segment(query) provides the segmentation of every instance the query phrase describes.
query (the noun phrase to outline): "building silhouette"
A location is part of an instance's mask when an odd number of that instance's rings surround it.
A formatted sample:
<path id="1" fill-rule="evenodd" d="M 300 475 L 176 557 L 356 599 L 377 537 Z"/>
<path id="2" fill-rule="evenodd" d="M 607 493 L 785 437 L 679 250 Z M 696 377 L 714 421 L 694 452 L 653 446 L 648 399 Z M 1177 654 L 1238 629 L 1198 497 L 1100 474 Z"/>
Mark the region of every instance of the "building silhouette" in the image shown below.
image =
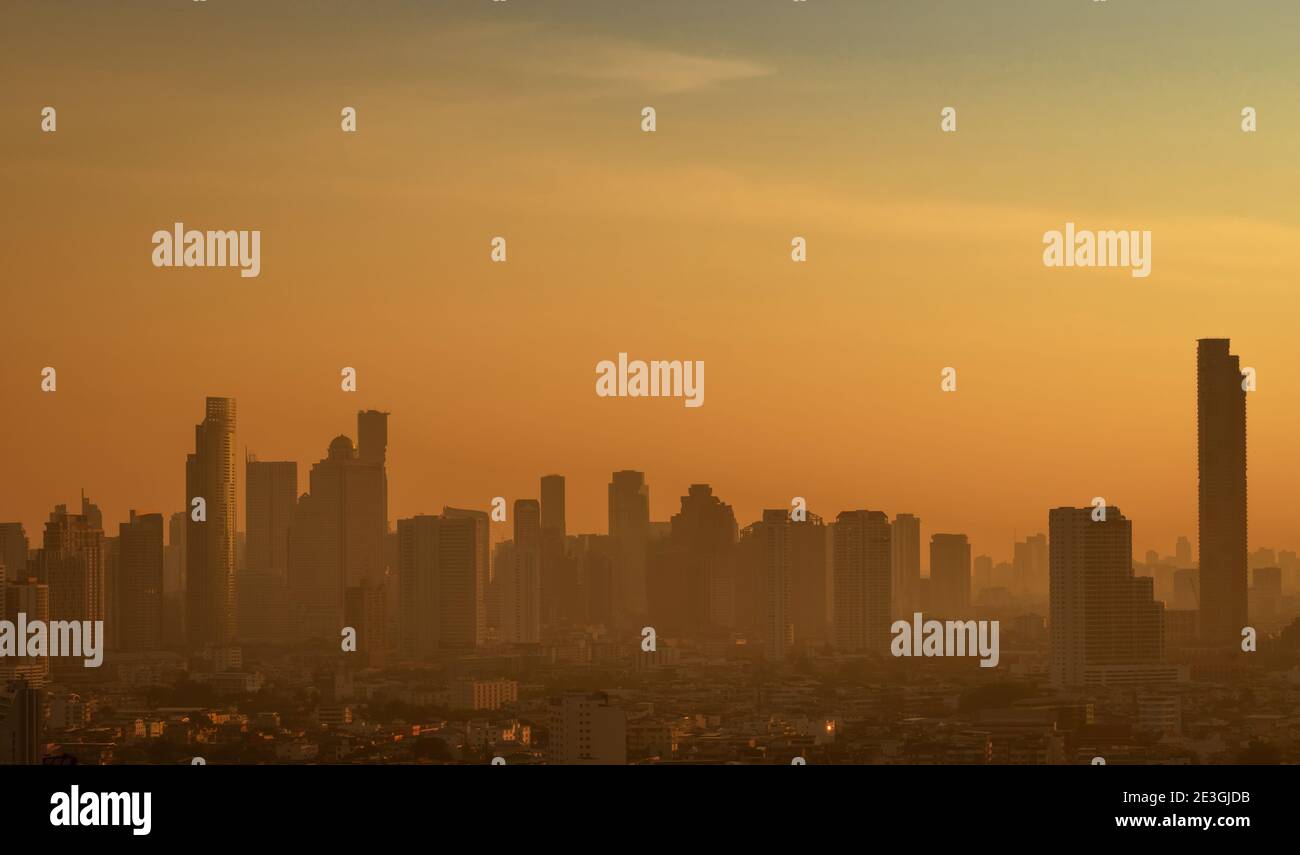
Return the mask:
<path id="1" fill-rule="evenodd" d="M 1162 665 L 1164 657 L 1164 605 L 1153 598 L 1153 579 L 1132 573 L 1132 523 L 1115 507 L 1106 507 L 1104 520 L 1093 520 L 1093 508 L 1060 507 L 1049 512 L 1050 584 L 1050 673 L 1053 686 L 1076 687 L 1112 684 L 1165 682 L 1176 678 L 1178 669 Z"/>
<path id="2" fill-rule="evenodd" d="M 131 509 L 129 520 L 119 525 L 118 550 L 119 554 L 115 585 L 117 593 L 114 634 L 117 649 L 128 652 L 142 652 L 160 650 L 163 645 L 164 522 L 162 514 L 138 514 Z"/>
<path id="3" fill-rule="evenodd" d="M 909 618 L 913 611 L 919 607 L 919 593 L 921 574 L 920 519 L 911 514 L 897 514 L 891 526 L 891 615 L 895 618 Z"/>
<path id="4" fill-rule="evenodd" d="M 892 555 L 890 524 L 887 515 L 880 511 L 858 510 L 841 512 L 836 519 L 833 532 L 833 585 L 834 645 L 838 652 L 884 655 L 888 652 L 891 600 Z"/>
<path id="5" fill-rule="evenodd" d="M 195 452 L 187 456 L 185 506 L 189 515 L 186 531 L 186 630 L 191 648 L 233 645 L 236 634 L 236 533 L 237 519 L 236 448 L 236 401 L 232 398 L 210 397 L 206 399 L 204 420 L 195 427 Z M 196 519 L 194 500 L 203 498 L 204 519 Z"/>
<path id="6" fill-rule="evenodd" d="M 621 765 L 627 762 L 627 727 L 626 712 L 613 704 L 605 693 L 568 692 L 549 703 L 547 720 L 549 740 L 546 760 L 551 764 L 574 765 Z"/>
<path id="7" fill-rule="evenodd" d="M 971 547 L 965 534 L 933 534 L 930 544 L 930 609 L 946 617 L 958 618 L 968 611 L 971 603 Z"/>
<path id="8" fill-rule="evenodd" d="M 399 650 L 405 658 L 426 657 L 444 653 L 471 653 L 478 643 L 478 606 L 483 548 L 479 521 L 471 515 L 448 516 L 419 515 L 397 522 L 399 545 L 398 579 L 400 588 Z"/>
<path id="9" fill-rule="evenodd" d="M 365 411 L 358 414 L 358 433 L 364 443 L 355 449 L 350 438 L 341 434 L 330 443 L 326 457 L 312 466 L 309 475 L 309 492 L 299 497 L 289 534 L 289 593 L 295 616 L 296 634 L 300 637 L 337 636 L 342 623 L 346 589 L 364 585 L 376 591 L 386 583 L 385 541 L 387 536 L 386 413 Z"/>
<path id="10" fill-rule="evenodd" d="M 259 461 L 251 455 L 246 457 L 245 476 L 245 507 L 247 540 L 245 566 L 251 570 L 272 572 L 285 577 L 288 572 L 289 534 L 297 500 L 297 464 L 292 461 Z"/>
<path id="11" fill-rule="evenodd" d="M 19 679 L 0 686 L 0 765 L 33 765 L 41 763 L 44 751 L 43 727 L 44 723 L 44 690 L 30 685 L 25 680 Z"/>
<path id="12" fill-rule="evenodd" d="M 614 558 L 613 599 L 616 619 L 629 620 L 647 614 L 646 551 L 649 539 L 649 490 L 642 472 L 623 470 L 614 472 L 608 488 L 608 533 L 614 544 Z"/>
<path id="13" fill-rule="evenodd" d="M 448 507 L 444 506 L 443 517 L 447 519 L 472 519 L 475 523 L 475 572 L 473 645 L 482 644 L 487 637 L 488 621 L 488 604 L 491 575 L 490 513 L 483 511 Z"/>
<path id="14" fill-rule="evenodd" d="M 1230 353 L 1229 339 L 1199 339 L 1197 353 L 1197 409 L 1200 620 L 1201 640 L 1211 646 L 1234 647 L 1240 643 L 1242 628 L 1247 625 L 1247 513 L 1246 396 L 1238 357 Z"/>
<path id="15" fill-rule="evenodd" d="M 541 543 L 540 503 L 536 500 L 520 499 L 515 501 L 513 510 L 514 530 L 512 565 L 499 574 L 501 599 L 501 636 L 503 641 L 514 644 L 538 644 L 541 639 L 541 581 L 540 577 Z"/>

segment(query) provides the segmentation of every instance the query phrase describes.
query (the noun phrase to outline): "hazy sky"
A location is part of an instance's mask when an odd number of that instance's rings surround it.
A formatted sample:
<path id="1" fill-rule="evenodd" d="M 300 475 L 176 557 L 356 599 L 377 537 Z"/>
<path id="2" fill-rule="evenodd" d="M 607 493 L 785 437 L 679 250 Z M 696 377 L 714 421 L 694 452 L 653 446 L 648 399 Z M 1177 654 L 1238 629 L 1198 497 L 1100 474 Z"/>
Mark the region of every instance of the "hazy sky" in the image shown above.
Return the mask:
<path id="1" fill-rule="evenodd" d="M 537 496 L 540 474 L 567 475 L 570 531 L 604 531 L 609 472 L 628 467 L 647 472 L 653 518 L 667 520 L 692 482 L 708 481 L 745 524 L 800 494 L 824 517 L 857 507 L 919 514 L 924 532 L 966 531 L 976 552 L 1008 557 L 1012 538 L 1046 529 L 1047 508 L 1105 498 L 1133 519 L 1137 555 L 1196 532 L 1195 339 L 1227 336 L 1260 383 L 1248 399 L 1251 546 L 1300 547 L 1292 498 L 1300 465 L 1300 351 L 1296 339 L 1300 255 L 1297 6 L 1294 2 L 732 0 L 728 2 L 164 2 L 9 2 L 0 9 L 0 449 L 0 520 L 21 519 L 34 539 L 51 507 L 88 491 L 114 532 L 129 510 L 173 512 L 184 507 L 184 463 L 207 394 L 239 399 L 239 443 L 264 459 L 297 459 L 301 478 L 363 407 L 390 410 L 391 516 Z M 1042 235 L 1069 220 L 1083 228 L 1152 230 L 1153 274 L 1043 267 Z M 151 234 L 179 221 L 198 229 L 261 229 L 263 273 L 151 267 Z M 623 351 L 638 359 L 704 359 L 706 405 L 690 410 L 678 399 L 598 399 L 594 365 Z M 489 263 L 491 236 L 509 239 L 509 262 Z M 790 262 L 791 236 L 807 237 L 809 261 Z M 341 367 L 358 368 L 359 392 L 339 390 Z M 340 131 L 341 107 L 358 109 L 358 133 Z M 958 133 L 939 132 L 943 107 L 958 109 Z M 58 368 L 58 392 L 40 392 L 40 370 Z M 40 133 L 40 111 L 57 107 L 58 132 Z M 658 132 L 640 132 L 640 109 L 657 108 Z M 1240 131 L 1242 107 L 1258 109 L 1258 133 Z M 958 369 L 958 392 L 939 392 L 943 367 Z"/>

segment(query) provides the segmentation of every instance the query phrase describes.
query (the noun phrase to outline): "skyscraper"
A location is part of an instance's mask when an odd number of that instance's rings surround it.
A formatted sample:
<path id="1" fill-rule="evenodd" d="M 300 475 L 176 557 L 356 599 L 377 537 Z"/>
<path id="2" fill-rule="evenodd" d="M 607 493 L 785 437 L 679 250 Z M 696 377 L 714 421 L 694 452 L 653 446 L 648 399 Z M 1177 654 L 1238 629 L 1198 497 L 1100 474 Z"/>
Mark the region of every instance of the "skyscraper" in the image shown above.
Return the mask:
<path id="1" fill-rule="evenodd" d="M 286 577 L 288 569 L 289 532 L 297 499 L 297 464 L 292 461 L 259 461 L 251 455 L 246 458 L 246 519 L 247 541 L 246 565 L 249 570 L 270 572 Z"/>
<path id="2" fill-rule="evenodd" d="M 1041 597 L 1046 595 L 1049 587 L 1048 577 L 1049 571 L 1048 545 L 1046 535 L 1036 534 L 1014 544 L 1013 552 L 1014 594 L 1019 597 Z"/>
<path id="3" fill-rule="evenodd" d="M 970 606 L 971 562 L 971 549 L 965 534 L 933 534 L 930 545 L 930 608 L 944 617 L 960 619 Z"/>
<path id="4" fill-rule="evenodd" d="M 614 604 L 616 618 L 629 619 L 645 615 L 647 610 L 646 567 L 646 550 L 649 538 L 649 509 L 648 486 L 645 482 L 644 473 L 631 470 L 615 471 L 608 487 L 608 530 L 614 546 Z"/>
<path id="5" fill-rule="evenodd" d="M 879 655 L 888 654 L 891 600 L 892 555 L 889 518 L 882 511 L 843 511 L 837 516 L 833 536 L 833 603 L 835 648 L 840 652 L 862 652 Z"/>
<path id="6" fill-rule="evenodd" d="M 1199 339 L 1197 354 L 1198 494 L 1199 545 L 1200 629 L 1203 642 L 1216 646 L 1234 646 L 1240 643 L 1242 629 L 1247 623 L 1247 510 L 1246 397 L 1238 356 L 1229 353 L 1229 339 Z"/>
<path id="7" fill-rule="evenodd" d="M 1053 686 L 1071 687 L 1121 683 L 1157 682 L 1171 679 L 1176 669 L 1161 665 L 1164 653 L 1164 604 L 1153 599 L 1153 579 L 1134 576 L 1132 565 L 1132 525 L 1116 507 L 1106 507 L 1104 520 L 1093 520 L 1093 508 L 1053 508 L 1049 515 L 1050 551 L 1050 670 Z"/>
<path id="8" fill-rule="evenodd" d="M 0 686 L 0 764 L 36 765 L 41 763 L 44 750 L 43 726 L 44 722 L 44 694 L 43 689 L 31 686 L 24 680 L 20 679 Z"/>
<path id="9" fill-rule="evenodd" d="M 791 603 L 792 574 L 791 561 L 791 527 L 788 510 L 763 510 L 759 531 L 762 572 L 766 596 L 765 652 L 769 661 L 777 662 L 785 660 L 791 652 L 794 642 L 794 627 Z"/>
<path id="10" fill-rule="evenodd" d="M 713 627 L 730 627 L 734 622 L 735 584 L 733 577 L 733 555 L 738 532 L 732 507 L 713 494 L 708 484 L 692 484 L 680 501 L 681 510 L 671 518 L 668 548 L 653 586 L 654 596 L 650 597 L 651 613 L 658 625 L 672 626 L 690 633 L 702 633 Z M 759 571 L 759 588 L 766 603 L 766 557 Z M 648 595 L 652 586 L 647 582 Z"/>
<path id="11" fill-rule="evenodd" d="M 543 533 L 555 531 L 562 540 L 566 536 L 565 479 L 563 475 L 546 475 L 541 478 L 540 498 L 541 506 L 541 526 Z"/>
<path id="12" fill-rule="evenodd" d="M 563 475 L 542 476 L 540 485 L 541 553 L 540 573 L 543 623 L 554 624 L 578 616 L 578 589 L 575 564 L 566 555 L 565 482 Z"/>
<path id="13" fill-rule="evenodd" d="M 491 578 L 490 549 L 490 514 L 486 511 L 453 508 L 444 506 L 443 517 L 447 519 L 471 519 L 475 521 L 476 574 L 474 596 L 475 629 L 474 634 L 474 645 L 481 644 L 486 638 L 488 623 L 488 601 Z"/>
<path id="14" fill-rule="evenodd" d="M 450 653 L 471 653 L 479 642 L 478 628 L 482 555 L 484 551 L 479 521 L 469 512 L 455 516 L 420 515 L 398 521 L 400 605 L 399 633 L 401 653 L 408 658 Z"/>
<path id="15" fill-rule="evenodd" d="M 898 514 L 891 526 L 891 613 L 894 618 L 910 618 L 913 611 L 919 607 L 919 589 L 921 560 L 920 545 L 920 519 L 911 514 Z"/>
<path id="16" fill-rule="evenodd" d="M 236 631 L 236 541 L 237 509 L 236 401 L 232 398 L 208 397 L 206 401 L 204 420 L 195 427 L 195 452 L 187 456 L 185 506 L 189 515 L 186 534 L 186 625 L 189 644 L 195 648 L 207 645 L 227 646 L 234 642 Z M 196 499 L 202 499 L 203 517 L 196 520 Z"/>
<path id="17" fill-rule="evenodd" d="M 540 506 L 537 500 L 519 499 L 514 504 L 514 561 L 504 574 L 499 572 L 501 591 L 501 637 L 504 642 L 516 644 L 535 644 L 540 642 L 541 634 L 540 572 L 541 554 L 541 541 Z"/>
<path id="18" fill-rule="evenodd" d="M 116 583 L 117 591 L 116 639 L 119 650 L 133 652 L 155 651 L 163 648 L 163 626 L 162 622 L 164 571 L 164 554 L 163 517 L 160 513 L 139 515 L 131 509 L 129 521 L 119 525 L 119 557 Z"/>
<path id="19" fill-rule="evenodd" d="M 326 457 L 313 465 L 309 475 L 309 492 L 299 498 L 289 534 L 289 586 L 297 633 L 301 637 L 337 636 L 343 615 L 345 590 L 365 583 L 369 589 L 377 589 L 385 583 L 387 565 L 383 548 L 387 534 L 387 484 L 383 439 L 386 435 L 386 414 L 374 411 L 358 413 L 358 430 L 369 442 L 363 449 L 355 449 L 350 438 L 341 434 L 330 443 Z"/>
<path id="20" fill-rule="evenodd" d="M 97 508 L 83 500 L 83 514 L 70 514 L 65 505 L 57 505 L 46 523 L 42 548 L 38 554 L 37 566 L 39 578 L 49 586 L 51 620 L 93 621 L 105 619 L 107 604 L 107 558 L 108 548 L 102 529 L 102 517 Z"/>

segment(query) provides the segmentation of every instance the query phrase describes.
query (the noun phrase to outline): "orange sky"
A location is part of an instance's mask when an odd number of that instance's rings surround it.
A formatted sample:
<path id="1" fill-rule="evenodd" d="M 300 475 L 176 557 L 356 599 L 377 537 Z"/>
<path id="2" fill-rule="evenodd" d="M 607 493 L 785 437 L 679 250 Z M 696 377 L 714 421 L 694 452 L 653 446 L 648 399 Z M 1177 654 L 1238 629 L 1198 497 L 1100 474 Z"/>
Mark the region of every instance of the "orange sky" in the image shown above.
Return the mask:
<path id="1" fill-rule="evenodd" d="M 604 531 L 608 473 L 625 467 L 647 471 L 653 518 L 668 519 L 690 482 L 708 481 L 745 523 L 801 494 L 823 516 L 858 507 L 919 514 L 924 532 L 966 531 L 976 552 L 1009 557 L 1012 537 L 1045 529 L 1047 508 L 1104 497 L 1134 520 L 1135 549 L 1171 552 L 1177 534 L 1195 535 L 1195 338 L 1225 335 L 1260 381 L 1248 400 L 1251 546 L 1300 547 L 1292 505 L 1300 419 L 1295 284 L 1300 267 L 1294 83 L 1299 63 L 1277 18 L 1300 18 L 1290 7 L 1263 16 L 1204 2 L 1132 4 L 772 4 L 738 21 L 719 4 L 381 4 L 383 15 L 349 4 L 15 4 L 0 30 L 3 305 L 0 340 L 0 519 L 21 519 L 34 537 L 50 508 L 87 490 L 114 527 L 132 509 L 170 512 L 183 507 L 183 464 L 207 394 L 238 398 L 240 446 L 308 468 L 363 407 L 389 409 L 392 516 L 537 496 L 540 474 L 568 475 L 570 531 Z M 1065 224 L 1153 231 L 1153 273 L 1044 268 L 1041 235 Z M 594 365 L 623 351 L 635 358 L 706 361 L 706 405 L 694 410 L 673 399 L 597 399 Z M 194 228 L 262 230 L 262 272 L 152 268 L 150 234 L 179 220 Z M 508 237 L 509 262 L 489 263 L 491 236 Z M 1259 133 L 1239 131 L 1243 105 L 1260 110 Z M 958 108 L 958 133 L 939 133 L 939 110 Z M 358 134 L 339 131 L 342 106 L 358 108 Z M 791 236 L 808 238 L 809 262 L 790 262 Z M 341 367 L 358 368 L 359 392 L 339 391 Z M 40 109 L 58 108 L 58 132 L 40 133 Z M 657 107 L 658 132 L 640 133 L 640 109 Z M 958 392 L 939 392 L 942 367 L 958 369 Z M 39 391 L 43 366 L 58 368 L 58 392 Z"/>

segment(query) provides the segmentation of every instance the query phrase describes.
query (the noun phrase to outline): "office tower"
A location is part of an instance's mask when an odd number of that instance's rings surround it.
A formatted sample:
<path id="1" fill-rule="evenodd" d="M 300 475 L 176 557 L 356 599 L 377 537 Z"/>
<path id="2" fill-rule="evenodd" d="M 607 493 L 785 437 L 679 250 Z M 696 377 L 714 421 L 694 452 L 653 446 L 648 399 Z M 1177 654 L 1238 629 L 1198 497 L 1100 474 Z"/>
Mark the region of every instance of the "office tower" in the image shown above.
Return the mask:
<path id="1" fill-rule="evenodd" d="M 575 563 L 566 556 L 565 479 L 560 475 L 548 475 L 541 478 L 541 563 L 542 619 L 544 624 L 551 625 L 577 620 L 580 613 Z"/>
<path id="2" fill-rule="evenodd" d="M 481 644 L 486 639 L 488 623 L 488 604 L 491 581 L 490 545 L 490 514 L 485 511 L 453 508 L 444 506 L 443 516 L 448 519 L 471 519 L 475 521 L 475 537 L 476 569 L 474 599 L 474 613 L 475 617 L 474 644 Z"/>
<path id="3" fill-rule="evenodd" d="M 1151 578 L 1134 576 L 1132 566 L 1132 526 L 1117 507 L 1106 507 L 1104 521 L 1093 521 L 1093 508 L 1053 508 L 1049 515 L 1050 553 L 1050 611 L 1051 617 L 1050 664 L 1052 684 L 1061 688 L 1122 683 L 1155 682 L 1170 679 L 1174 669 L 1160 666 L 1164 653 L 1163 603 L 1154 600 Z"/>
<path id="4" fill-rule="evenodd" d="M 117 648 L 123 651 L 140 652 L 160 650 L 163 646 L 162 611 L 163 607 L 164 563 L 163 517 L 160 513 L 139 515 L 131 509 L 128 522 L 120 524 L 116 582 L 117 594 L 116 601 L 115 636 Z"/>
<path id="5" fill-rule="evenodd" d="M 609 535 L 584 534 L 571 537 L 573 554 L 576 560 L 576 571 L 580 587 L 580 601 L 584 610 L 584 619 L 586 623 L 607 625 L 612 621 L 614 612 L 614 588 L 615 548 Z"/>
<path id="6" fill-rule="evenodd" d="M 1198 487 L 1200 616 L 1202 641 L 1211 646 L 1238 647 L 1242 628 L 1247 625 L 1247 503 L 1246 396 L 1238 357 L 1230 353 L 1228 339 L 1199 339 L 1197 354 Z"/>
<path id="7" fill-rule="evenodd" d="M 1028 598 L 1046 597 L 1048 590 L 1049 561 L 1047 536 L 1042 533 L 1028 537 L 1024 542 L 1015 542 L 1013 553 L 1014 593 L 1017 597 Z"/>
<path id="8" fill-rule="evenodd" d="M 185 599 L 186 538 L 189 516 L 188 512 L 175 512 L 168 517 L 168 540 L 164 550 L 163 625 L 164 644 L 170 649 L 182 649 L 186 644 L 185 622 Z"/>
<path id="9" fill-rule="evenodd" d="M 501 591 L 501 637 L 504 642 L 514 644 L 538 644 L 541 639 L 540 566 L 541 554 L 540 506 L 538 501 L 519 499 L 514 504 L 514 561 L 504 574 L 499 572 Z"/>
<path id="10" fill-rule="evenodd" d="M 783 509 L 763 511 L 759 530 L 762 571 L 765 593 L 765 650 L 768 661 L 779 662 L 785 660 L 791 652 L 794 642 L 794 629 L 791 604 L 791 540 L 789 512 Z"/>
<path id="11" fill-rule="evenodd" d="M 919 606 L 918 591 L 921 576 L 920 519 L 911 514 L 898 514 L 891 526 L 891 615 L 895 618 L 910 619 L 911 615 Z"/>
<path id="12" fill-rule="evenodd" d="M 226 646 L 234 644 L 236 632 L 236 542 L 237 510 L 236 401 L 232 398 L 208 397 L 206 401 L 204 420 L 195 427 L 195 452 L 187 456 L 185 506 L 189 515 L 186 533 L 186 627 L 189 644 L 193 649 L 209 645 Z M 196 519 L 196 498 L 203 500 L 203 518 Z"/>
<path id="13" fill-rule="evenodd" d="M 991 557 L 986 555 L 975 556 L 973 563 L 973 595 L 977 600 L 980 593 L 992 586 L 993 561 Z"/>
<path id="14" fill-rule="evenodd" d="M 459 654 L 472 652 L 481 639 L 478 633 L 483 572 L 481 565 L 485 551 L 485 535 L 475 511 L 463 511 L 454 516 L 418 515 L 412 518 L 398 520 L 400 605 L 399 650 L 405 658 L 418 658 L 450 653 Z"/>
<path id="15" fill-rule="evenodd" d="M 29 543 L 22 524 L 17 522 L 10 523 L 0 523 L 0 564 L 5 567 L 8 578 L 13 579 L 26 578 Z"/>
<path id="16" fill-rule="evenodd" d="M 892 559 L 890 525 L 887 515 L 878 511 L 859 510 L 842 512 L 837 516 L 833 536 L 833 605 L 835 646 L 840 653 L 862 652 L 887 656 L 890 626 Z"/>
<path id="17" fill-rule="evenodd" d="M 296 633 L 300 637 L 337 636 L 342 623 L 345 589 L 366 583 L 371 588 L 381 587 L 386 580 L 387 488 L 383 439 L 386 435 L 386 414 L 367 410 L 358 415 L 358 430 L 366 435 L 369 444 L 365 454 L 354 447 L 350 438 L 341 434 L 330 443 L 326 457 L 313 465 L 309 474 L 309 491 L 299 498 L 289 533 L 289 589 Z"/>
<path id="18" fill-rule="evenodd" d="M 931 609 L 943 617 L 960 618 L 969 610 L 970 599 L 971 549 L 965 534 L 933 534 L 930 545 Z"/>
<path id="19" fill-rule="evenodd" d="M 703 633 L 714 627 L 734 626 L 735 583 L 733 577 L 734 546 L 737 538 L 737 525 L 732 508 L 714 495 L 708 484 L 692 484 L 680 501 L 680 511 L 671 518 L 663 563 L 658 568 L 650 614 L 656 625 L 693 634 Z M 761 582 L 760 589 L 766 598 L 766 582 Z M 759 578 L 767 579 L 764 570 Z"/>
<path id="20" fill-rule="evenodd" d="M 820 516 L 808 512 L 803 521 L 791 520 L 789 524 L 790 554 L 790 611 L 794 637 L 800 643 L 825 643 L 830 640 L 829 619 L 829 575 L 828 568 L 827 527 Z"/>
<path id="21" fill-rule="evenodd" d="M 487 621 L 489 628 L 496 630 L 499 638 L 502 625 L 501 618 L 502 588 L 503 575 L 507 575 L 507 571 L 513 572 L 515 557 L 513 539 L 494 543 L 492 550 L 492 571 L 486 598 L 486 607 Z"/>
<path id="22" fill-rule="evenodd" d="M 1192 551 L 1190 539 L 1185 536 L 1178 536 L 1175 548 L 1175 564 L 1177 568 L 1188 568 L 1192 566 Z"/>
<path id="23" fill-rule="evenodd" d="M 44 746 L 43 728 L 44 724 L 44 690 L 19 679 L 0 685 L 0 765 L 39 765 L 42 761 Z"/>
<path id="24" fill-rule="evenodd" d="M 246 459 L 246 527 L 247 531 L 246 568 L 255 571 L 269 571 L 288 576 L 289 532 L 297 500 L 297 463 L 290 461 L 259 461 L 250 454 Z"/>
<path id="25" fill-rule="evenodd" d="M 90 513 L 69 514 L 65 505 L 57 505 L 46 524 L 42 549 L 38 553 L 38 577 L 49 586 L 50 602 L 50 619 L 55 620 L 104 620 L 107 606 L 106 588 L 108 547 L 102 529 L 102 517 L 97 508 L 83 501 L 83 508 Z"/>
<path id="26" fill-rule="evenodd" d="M 626 712 L 612 704 L 605 693 L 568 692 L 549 703 L 547 763 L 559 765 L 617 765 L 626 763 Z"/>
<path id="27" fill-rule="evenodd" d="M 641 472 L 624 470 L 615 472 L 608 487 L 608 501 L 609 535 L 613 540 L 615 550 L 614 563 L 614 604 L 616 620 L 633 620 L 647 614 L 646 561 L 646 549 L 649 537 L 649 508 L 648 487 Z"/>
<path id="28" fill-rule="evenodd" d="M 544 533 L 548 531 L 558 532 L 561 539 L 567 535 L 566 524 L 566 513 L 565 478 L 561 475 L 549 475 L 541 477 L 541 528 Z"/>

